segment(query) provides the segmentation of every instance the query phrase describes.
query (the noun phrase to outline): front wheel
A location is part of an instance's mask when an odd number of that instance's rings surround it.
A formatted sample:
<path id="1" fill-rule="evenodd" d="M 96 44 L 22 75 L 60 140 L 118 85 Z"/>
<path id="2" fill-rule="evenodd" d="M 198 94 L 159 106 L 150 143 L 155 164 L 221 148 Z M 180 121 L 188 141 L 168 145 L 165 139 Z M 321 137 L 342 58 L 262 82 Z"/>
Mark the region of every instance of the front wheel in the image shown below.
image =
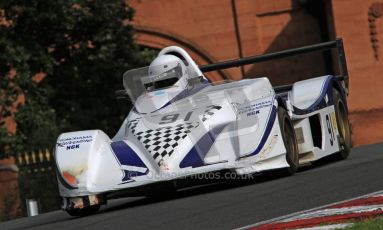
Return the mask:
<path id="1" fill-rule="evenodd" d="M 289 165 L 289 167 L 282 170 L 283 175 L 294 175 L 297 170 L 299 166 L 299 157 L 298 146 L 296 137 L 293 124 L 287 112 L 284 108 L 280 107 L 278 109 L 278 115 L 279 123 L 282 135 L 282 137 L 286 150 L 286 159 Z"/>
<path id="2" fill-rule="evenodd" d="M 99 205 L 93 205 L 82 208 L 71 208 L 66 210 L 67 213 L 72 216 L 86 216 L 94 214 L 98 212 L 100 208 L 101 205 L 97 204 Z"/>

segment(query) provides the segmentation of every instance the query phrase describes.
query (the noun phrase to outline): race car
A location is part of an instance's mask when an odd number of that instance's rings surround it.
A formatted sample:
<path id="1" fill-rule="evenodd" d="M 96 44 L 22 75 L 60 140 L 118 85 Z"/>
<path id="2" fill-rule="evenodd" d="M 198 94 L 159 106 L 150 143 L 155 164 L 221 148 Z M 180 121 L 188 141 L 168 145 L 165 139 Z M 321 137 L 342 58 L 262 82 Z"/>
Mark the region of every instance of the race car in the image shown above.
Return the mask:
<path id="1" fill-rule="evenodd" d="M 79 216 L 94 213 L 110 198 L 128 191 L 135 191 L 144 195 L 154 192 L 157 185 L 193 175 L 228 170 L 239 175 L 244 175 L 273 170 L 289 175 L 294 174 L 300 165 L 309 163 L 334 153 L 341 159 L 347 158 L 351 145 L 350 125 L 348 119 L 347 97 L 348 91 L 347 69 L 341 40 L 280 52 L 198 67 L 185 50 L 175 46 L 164 48 L 148 67 L 130 70 L 123 75 L 124 95 L 128 95 L 133 106 L 114 138 L 110 138 L 102 130 L 92 130 L 64 133 L 58 137 L 55 154 L 60 195 L 63 199 L 63 207 L 70 215 Z M 325 75 L 301 81 L 286 87 L 273 87 L 267 77 L 234 81 L 211 82 L 204 76 L 204 72 L 252 63 L 297 53 L 335 47 L 341 52 L 340 59 L 342 76 Z"/>

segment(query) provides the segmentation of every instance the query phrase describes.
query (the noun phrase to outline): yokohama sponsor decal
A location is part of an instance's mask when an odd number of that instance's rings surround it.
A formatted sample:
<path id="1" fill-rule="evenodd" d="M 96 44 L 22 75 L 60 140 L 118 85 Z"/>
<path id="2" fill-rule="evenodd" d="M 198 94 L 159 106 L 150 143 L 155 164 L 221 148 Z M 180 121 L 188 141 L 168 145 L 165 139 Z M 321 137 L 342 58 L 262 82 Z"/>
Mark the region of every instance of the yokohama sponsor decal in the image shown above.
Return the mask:
<path id="1" fill-rule="evenodd" d="M 269 229 L 333 229 L 345 227 L 351 225 L 350 222 L 355 222 L 383 215 L 383 191 L 375 193 L 330 205 L 325 206 L 289 215 L 274 219 L 243 227 L 242 229 L 264 230 Z"/>

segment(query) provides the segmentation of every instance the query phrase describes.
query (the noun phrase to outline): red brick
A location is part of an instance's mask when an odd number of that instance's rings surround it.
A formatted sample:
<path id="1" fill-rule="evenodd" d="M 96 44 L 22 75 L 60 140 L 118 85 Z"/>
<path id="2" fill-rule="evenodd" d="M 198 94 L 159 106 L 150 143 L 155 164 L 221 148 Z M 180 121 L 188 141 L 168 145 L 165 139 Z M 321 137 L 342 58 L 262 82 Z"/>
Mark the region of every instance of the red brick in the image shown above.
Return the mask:
<path id="1" fill-rule="evenodd" d="M 132 6 L 138 11 L 133 23 L 166 31 L 187 40 L 191 41 L 215 60 L 224 60 L 238 58 L 239 54 L 236 37 L 231 6 L 231 0 L 198 0 L 194 1 L 184 0 L 131 0 Z M 365 111 L 374 108 L 383 108 L 383 84 L 381 74 L 383 70 L 383 17 L 376 20 L 380 48 L 379 52 L 380 60 L 375 60 L 370 41 L 368 18 L 368 9 L 377 0 L 350 0 L 346 1 L 332 0 L 330 7 L 332 12 L 328 11 L 326 15 L 331 17 L 333 21 L 329 23 L 329 33 L 334 37 L 343 37 L 350 75 L 350 88 L 349 107 L 351 111 Z M 235 0 L 243 55 L 248 56 L 316 43 L 321 41 L 320 29 L 317 21 L 294 0 Z M 257 75 L 271 75 L 272 81 L 279 82 L 294 81 L 323 72 L 324 66 L 323 58 L 320 54 L 306 57 L 294 58 L 272 64 L 266 63 L 255 65 L 245 66 L 246 74 Z M 239 68 L 226 70 L 232 79 L 237 79 L 240 75 Z M 154 46 L 158 48 L 169 43 L 158 37 L 158 43 Z M 196 54 L 192 56 L 201 63 L 203 59 Z M 292 79 L 286 79 L 280 76 L 290 76 Z M 151 38 L 151 43 L 155 43 L 155 39 Z M 217 80 L 217 74 L 211 78 Z"/>

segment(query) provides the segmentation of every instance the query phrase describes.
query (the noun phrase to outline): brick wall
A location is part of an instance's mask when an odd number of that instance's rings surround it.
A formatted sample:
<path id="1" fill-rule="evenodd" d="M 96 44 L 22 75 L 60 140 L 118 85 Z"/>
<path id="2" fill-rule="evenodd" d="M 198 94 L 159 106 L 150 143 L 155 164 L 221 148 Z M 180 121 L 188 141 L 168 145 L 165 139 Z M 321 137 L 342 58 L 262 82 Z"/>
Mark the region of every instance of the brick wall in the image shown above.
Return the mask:
<path id="1" fill-rule="evenodd" d="M 350 86 L 349 105 L 351 113 L 351 119 L 353 127 L 353 139 L 355 144 L 365 144 L 379 142 L 383 141 L 383 49 L 383 17 L 378 17 L 372 16 L 369 22 L 369 12 L 370 8 L 383 14 L 383 1 L 375 0 L 350 0 L 346 1 L 334 0 L 332 3 L 335 32 L 337 37 L 343 37 L 345 45 L 350 78 Z M 374 42 L 379 48 L 377 51 L 378 59 L 376 59 L 371 38 L 378 40 Z M 371 31 L 370 28 L 371 24 L 375 24 L 375 30 Z M 376 33 L 372 38 L 371 33 Z"/>
<path id="2" fill-rule="evenodd" d="M 296 0 L 211 0 L 207 1 L 203 0 L 130 0 L 129 3 L 137 10 L 133 24 L 138 28 L 147 28 L 177 39 L 165 38 L 152 33 L 142 33 L 140 29 L 137 30 L 136 41 L 140 44 L 159 49 L 169 45 L 179 45 L 187 49 L 198 64 L 204 64 L 210 61 L 219 61 L 254 55 L 321 42 L 324 28 L 319 25 L 319 19 L 315 17 Z M 383 14 L 383 1 L 361 0 L 323 0 L 326 12 L 318 18 L 326 18 L 327 28 L 325 28 L 328 38 L 343 37 L 346 51 L 350 77 L 350 119 L 352 123 L 354 145 L 368 144 L 383 141 L 383 132 L 377 132 L 376 125 L 383 128 L 383 77 L 380 76 L 382 71 L 383 46 L 375 52 L 381 58 L 377 61 L 371 42 L 368 14 L 371 7 L 375 3 L 375 14 Z M 249 77 L 268 76 L 274 84 L 284 84 L 314 76 L 319 76 L 330 72 L 323 54 L 314 54 L 305 56 L 291 58 L 281 61 L 247 66 L 243 68 L 244 75 Z M 207 76 L 213 80 L 218 80 L 223 78 L 242 79 L 241 69 L 235 68 L 224 71 L 225 75 L 215 74 Z M 375 47 L 383 41 L 383 16 L 375 18 L 374 23 L 376 27 Z M 234 22 L 235 14 L 237 18 L 237 28 Z M 206 54 L 207 58 L 202 58 L 201 53 Z M 366 116 L 373 120 L 366 122 Z M 192 47 L 196 48 L 198 52 L 193 51 Z M 233 11 L 233 2 L 235 7 Z"/>
<path id="3" fill-rule="evenodd" d="M 243 56 L 249 56 L 272 52 L 321 42 L 321 36 L 318 21 L 303 8 L 297 1 L 279 0 L 266 1 L 258 0 L 254 1 L 238 0 L 237 5 L 238 19 L 241 37 L 241 41 L 243 50 Z M 252 77 L 267 76 L 273 83 L 278 85 L 290 83 L 313 76 L 319 76 L 327 73 L 323 57 L 321 53 L 317 53 L 304 56 L 293 57 L 280 61 L 266 62 L 254 65 L 245 66 L 246 76 Z"/>
<path id="4" fill-rule="evenodd" d="M 149 0 L 133 0 L 128 2 L 133 6 L 136 11 L 133 24 L 139 29 L 136 36 L 136 41 L 141 44 L 160 49 L 170 45 L 180 45 L 187 50 L 198 64 L 205 64 L 210 62 L 194 52 L 190 52 L 192 47 L 196 48 L 210 58 L 210 61 L 225 60 L 234 58 L 238 58 L 238 52 L 236 48 L 231 48 L 236 45 L 236 40 L 230 0 L 218 0 L 213 1 L 197 0 L 193 1 L 183 0 Z M 236 76 L 240 73 L 238 69 L 234 69 L 226 71 L 226 75 Z M 155 31 L 161 32 L 163 36 L 151 33 L 141 33 L 142 30 Z M 222 80 L 225 76 L 214 75 L 210 77 L 214 80 Z M 184 44 L 179 44 L 179 40 L 184 41 Z M 170 36 L 170 39 L 163 38 L 167 35 Z"/>
<path id="5" fill-rule="evenodd" d="M 16 216 L 19 210 L 20 203 L 18 195 L 18 173 L 15 169 L 15 162 L 13 158 L 6 159 L 0 160 L 0 221 Z"/>
<path id="6" fill-rule="evenodd" d="M 185 0 L 132 0 L 128 2 L 135 8 L 136 13 L 133 24 L 138 28 L 136 41 L 141 44 L 156 48 L 162 48 L 168 45 L 179 45 L 189 50 L 189 46 L 196 47 L 211 58 L 212 62 L 232 59 L 253 55 L 320 42 L 321 40 L 317 21 L 302 8 L 297 1 L 287 0 L 238 0 L 234 1 L 228 0 L 197 0 L 193 1 Z M 275 84 L 281 84 L 313 76 L 324 74 L 324 63 L 322 54 L 317 54 L 302 58 L 292 58 L 288 60 L 270 64 L 266 63 L 259 65 L 251 65 L 244 67 L 244 76 L 268 76 Z M 181 44 L 176 41 L 165 41 L 162 37 L 139 32 L 142 27 L 162 32 L 183 41 L 189 44 Z M 228 79 L 242 79 L 242 74 L 240 68 L 234 68 L 226 71 Z M 198 64 L 207 64 L 206 60 L 192 52 L 192 56 Z M 234 22 L 235 14 L 236 14 L 238 24 L 237 29 Z M 211 80 L 217 80 L 223 77 L 213 76 Z M 291 69 L 291 62 L 297 63 Z"/>

